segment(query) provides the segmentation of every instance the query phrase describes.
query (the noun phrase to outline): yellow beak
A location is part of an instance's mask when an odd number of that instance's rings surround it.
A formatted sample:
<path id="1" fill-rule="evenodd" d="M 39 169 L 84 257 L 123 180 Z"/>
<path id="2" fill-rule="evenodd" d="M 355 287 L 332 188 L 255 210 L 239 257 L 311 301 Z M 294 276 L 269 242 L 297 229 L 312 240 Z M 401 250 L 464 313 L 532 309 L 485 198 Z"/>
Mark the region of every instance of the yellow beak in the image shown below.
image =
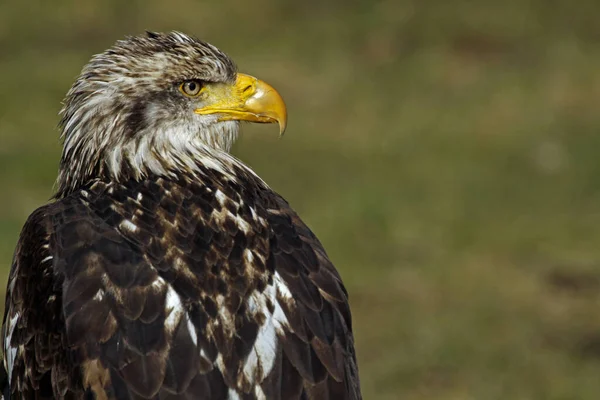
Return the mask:
<path id="1" fill-rule="evenodd" d="M 204 101 L 209 103 L 209 105 L 196 109 L 195 113 L 203 115 L 212 114 L 218 114 L 219 121 L 235 120 L 265 123 L 279 123 L 280 137 L 284 133 L 287 123 L 287 112 L 285 104 L 279 93 L 270 85 L 254 77 L 244 74 L 238 73 L 236 81 L 233 85 L 223 83 L 209 84 L 204 88 Z"/>

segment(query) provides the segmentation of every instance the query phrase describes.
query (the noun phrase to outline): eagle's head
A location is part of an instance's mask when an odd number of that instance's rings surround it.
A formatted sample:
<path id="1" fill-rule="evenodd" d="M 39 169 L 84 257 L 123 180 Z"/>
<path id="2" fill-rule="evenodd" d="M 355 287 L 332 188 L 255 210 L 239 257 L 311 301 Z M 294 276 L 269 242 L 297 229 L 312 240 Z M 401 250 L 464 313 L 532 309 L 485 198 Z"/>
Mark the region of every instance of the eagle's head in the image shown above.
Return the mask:
<path id="1" fill-rule="evenodd" d="M 268 84 L 253 77 L 236 72 L 235 66 L 230 58 L 214 46 L 178 32 L 166 34 L 151 33 L 117 42 L 112 48 L 92 58 L 67 94 L 61 114 L 60 127 L 64 141 L 58 180 L 58 197 L 64 196 L 93 179 L 106 178 L 111 180 L 138 179 L 151 174 L 166 175 L 175 174 L 182 169 L 189 169 L 204 159 L 213 164 L 229 150 L 238 133 L 240 121 L 278 123 L 282 134 L 286 124 L 286 108 L 281 96 Z"/>

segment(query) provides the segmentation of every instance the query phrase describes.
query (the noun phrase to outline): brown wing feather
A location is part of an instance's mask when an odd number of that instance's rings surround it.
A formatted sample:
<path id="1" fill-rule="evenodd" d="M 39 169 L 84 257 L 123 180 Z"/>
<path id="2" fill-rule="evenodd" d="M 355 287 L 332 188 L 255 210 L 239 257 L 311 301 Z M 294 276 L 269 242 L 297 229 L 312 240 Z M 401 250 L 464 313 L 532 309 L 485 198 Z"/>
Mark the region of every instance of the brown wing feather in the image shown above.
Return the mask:
<path id="1" fill-rule="evenodd" d="M 287 317 L 288 324 L 282 337 L 283 354 L 280 369 L 287 371 L 286 375 L 297 374 L 301 377 L 301 388 L 295 385 L 288 386 L 293 393 L 286 393 L 287 387 L 282 387 L 281 398 L 336 399 L 360 399 L 361 397 L 347 294 L 340 277 L 317 238 L 282 198 L 276 195 L 273 204 L 268 210 L 268 221 L 272 229 L 271 248 L 270 256 L 275 270 L 279 273 L 289 290 L 294 295 L 293 299 L 277 297 Z"/>
<path id="2" fill-rule="evenodd" d="M 2 336 L 4 354 L 4 366 L 8 371 L 7 388 L 3 389 L 6 396 L 10 395 L 16 398 L 38 398 L 43 399 L 77 397 L 83 394 L 82 386 L 77 384 L 81 379 L 80 370 L 69 363 L 70 350 L 62 348 L 65 340 L 61 298 L 62 280 L 54 274 L 55 259 L 53 258 L 51 239 L 54 231 L 49 219 L 49 213 L 72 213 L 71 208 L 63 203 L 40 208 L 30 216 L 22 231 L 18 242 L 9 276 Z"/>

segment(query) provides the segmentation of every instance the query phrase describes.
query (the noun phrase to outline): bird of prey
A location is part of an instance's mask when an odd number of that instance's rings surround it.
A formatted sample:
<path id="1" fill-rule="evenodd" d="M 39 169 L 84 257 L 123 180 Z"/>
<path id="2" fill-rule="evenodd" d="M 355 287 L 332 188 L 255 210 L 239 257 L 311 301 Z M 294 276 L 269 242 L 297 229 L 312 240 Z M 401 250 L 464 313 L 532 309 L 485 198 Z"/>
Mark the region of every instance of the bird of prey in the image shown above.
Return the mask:
<path id="1" fill-rule="evenodd" d="M 286 106 L 277 91 L 259 79 L 237 72 L 232 59 L 212 45 L 181 33 L 150 33 L 118 41 L 113 47 L 91 59 L 66 95 L 59 125 L 64 143 L 54 200 L 32 212 L 20 234 L 8 281 L 2 336 L 5 369 L 2 390 L 5 399 L 351 399 L 361 399 L 347 291 L 318 239 L 284 200 L 248 167 L 228 153 L 242 121 L 279 124 L 281 134 L 286 126 Z"/>

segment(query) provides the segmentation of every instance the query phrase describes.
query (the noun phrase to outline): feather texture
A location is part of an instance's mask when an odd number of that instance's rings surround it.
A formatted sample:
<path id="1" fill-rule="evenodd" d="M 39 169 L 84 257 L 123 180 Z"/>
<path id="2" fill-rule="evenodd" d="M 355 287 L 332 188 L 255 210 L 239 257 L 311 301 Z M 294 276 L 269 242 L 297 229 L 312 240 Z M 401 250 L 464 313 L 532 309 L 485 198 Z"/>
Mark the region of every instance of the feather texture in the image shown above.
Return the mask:
<path id="1" fill-rule="evenodd" d="M 206 398 L 210 399 L 259 398 L 360 399 L 346 294 L 340 278 L 317 239 L 282 199 L 244 169 L 236 170 L 237 182 L 230 181 L 211 169 L 198 176 L 186 175 L 173 179 L 157 178 L 119 183 L 97 181 L 60 200 L 36 211 L 24 226 L 11 271 L 3 338 L 11 394 L 28 397 L 44 394 L 49 398 L 146 399 Z"/>

